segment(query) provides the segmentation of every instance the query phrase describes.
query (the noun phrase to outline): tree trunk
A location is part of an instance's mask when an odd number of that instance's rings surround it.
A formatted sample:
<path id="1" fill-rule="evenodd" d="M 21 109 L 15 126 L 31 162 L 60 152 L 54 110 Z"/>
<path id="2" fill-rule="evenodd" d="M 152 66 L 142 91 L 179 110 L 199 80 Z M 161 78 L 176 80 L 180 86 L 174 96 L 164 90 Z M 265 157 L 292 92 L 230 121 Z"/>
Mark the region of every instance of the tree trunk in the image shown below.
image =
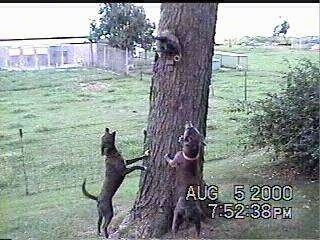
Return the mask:
<path id="1" fill-rule="evenodd" d="M 208 105 L 209 87 L 212 71 L 213 42 L 215 30 L 217 7 L 217 3 L 162 3 L 161 8 L 161 17 L 159 25 L 159 33 L 166 30 L 170 31 L 179 39 L 181 47 L 181 59 L 177 62 L 172 61 L 174 56 L 162 54 L 155 63 L 150 92 L 150 108 L 147 131 L 147 145 L 151 152 L 151 156 L 143 163 L 149 170 L 141 175 L 139 192 L 130 215 L 130 226 L 136 226 L 134 237 L 142 238 L 159 237 L 171 229 L 173 210 L 177 200 L 175 194 L 175 171 L 169 167 L 163 157 L 167 152 L 173 155 L 182 148 L 178 145 L 178 136 L 183 134 L 185 122 L 190 120 L 205 137 L 206 133 L 206 125 Z M 203 148 L 201 154 L 200 169 L 202 178 L 203 154 Z"/>

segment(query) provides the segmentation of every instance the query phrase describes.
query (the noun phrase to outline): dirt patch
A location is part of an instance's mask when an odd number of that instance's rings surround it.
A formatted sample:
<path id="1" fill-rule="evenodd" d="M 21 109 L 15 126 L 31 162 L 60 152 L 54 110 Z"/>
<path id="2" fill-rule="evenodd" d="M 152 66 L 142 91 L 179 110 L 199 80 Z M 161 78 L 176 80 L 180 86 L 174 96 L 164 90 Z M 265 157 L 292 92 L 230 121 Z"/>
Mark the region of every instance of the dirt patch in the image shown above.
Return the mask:
<path id="1" fill-rule="evenodd" d="M 105 83 L 99 82 L 94 81 L 96 82 L 80 83 L 79 82 L 79 86 L 83 91 L 94 92 L 99 92 L 104 90 L 108 88 L 108 87 Z"/>

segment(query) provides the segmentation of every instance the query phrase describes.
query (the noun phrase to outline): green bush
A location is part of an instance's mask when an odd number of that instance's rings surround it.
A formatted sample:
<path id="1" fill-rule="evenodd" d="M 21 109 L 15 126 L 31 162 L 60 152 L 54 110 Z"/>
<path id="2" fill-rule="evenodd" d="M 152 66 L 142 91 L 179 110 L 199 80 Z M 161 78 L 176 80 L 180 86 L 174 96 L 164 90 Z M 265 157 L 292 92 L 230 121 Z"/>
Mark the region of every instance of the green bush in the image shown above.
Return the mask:
<path id="1" fill-rule="evenodd" d="M 296 67 L 290 67 L 288 72 L 283 76 L 287 81 L 287 86 L 279 93 L 268 94 L 266 98 L 255 103 L 255 109 L 246 126 L 247 133 L 249 134 L 249 141 L 251 146 L 260 147 L 273 147 L 277 156 L 283 156 L 287 159 L 291 160 L 304 170 L 319 170 L 318 166 L 319 162 L 319 84 L 320 74 L 319 63 L 314 63 L 309 60 L 303 59 Z"/>

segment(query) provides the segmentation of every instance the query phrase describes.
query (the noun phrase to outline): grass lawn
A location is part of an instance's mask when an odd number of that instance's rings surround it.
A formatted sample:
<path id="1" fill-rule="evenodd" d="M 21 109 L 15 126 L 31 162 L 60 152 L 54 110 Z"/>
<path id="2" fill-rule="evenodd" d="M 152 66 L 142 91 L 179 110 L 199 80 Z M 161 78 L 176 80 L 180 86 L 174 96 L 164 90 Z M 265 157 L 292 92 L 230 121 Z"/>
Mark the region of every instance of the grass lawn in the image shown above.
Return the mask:
<path id="1" fill-rule="evenodd" d="M 47 70 L 28 72 L 0 72 L 0 238 L 25 239 L 100 239 L 96 234 L 97 211 L 95 203 L 83 197 L 80 186 L 84 176 L 89 180 L 87 187 L 91 192 L 98 193 L 104 173 L 104 164 L 99 152 L 99 137 L 105 127 L 117 130 L 117 145 L 125 157 L 133 157 L 142 153 L 142 130 L 146 127 L 149 102 L 150 75 L 144 75 L 141 81 L 140 76 L 123 78 L 98 69 L 70 69 L 66 70 Z M 241 143 L 242 136 L 239 132 L 245 119 L 245 113 L 232 113 L 228 110 L 240 100 L 244 100 L 244 73 L 233 70 L 215 72 L 213 79 L 214 96 L 210 93 L 207 129 L 204 175 L 207 182 L 219 186 L 221 201 L 234 202 L 232 193 L 234 184 L 243 184 L 248 187 L 255 184 L 266 185 L 292 185 L 294 190 L 292 201 L 269 202 L 278 206 L 291 206 L 293 210 L 293 219 L 278 219 L 260 220 L 247 218 L 241 221 L 217 218 L 212 231 L 204 231 L 203 237 L 213 238 L 317 238 L 319 234 L 319 183 L 288 175 L 277 174 L 276 162 L 270 162 L 271 156 L 260 151 L 254 152 L 245 152 Z M 224 50 L 245 53 L 249 55 L 248 88 L 248 100 L 252 101 L 264 97 L 266 92 L 278 91 L 287 84 L 280 76 L 288 67 L 285 59 L 295 63 L 303 57 L 318 60 L 318 53 L 302 51 L 238 48 L 226 49 L 220 48 Z M 133 203 L 137 189 L 139 177 L 137 173 L 132 173 L 124 182 L 114 198 L 114 202 L 116 215 L 112 221 L 112 228 L 116 227 Z M 29 196 L 25 196 L 25 177 L 23 171 L 23 161 L 26 168 Z M 22 157 L 18 131 L 19 127 L 23 129 L 23 157 Z"/>

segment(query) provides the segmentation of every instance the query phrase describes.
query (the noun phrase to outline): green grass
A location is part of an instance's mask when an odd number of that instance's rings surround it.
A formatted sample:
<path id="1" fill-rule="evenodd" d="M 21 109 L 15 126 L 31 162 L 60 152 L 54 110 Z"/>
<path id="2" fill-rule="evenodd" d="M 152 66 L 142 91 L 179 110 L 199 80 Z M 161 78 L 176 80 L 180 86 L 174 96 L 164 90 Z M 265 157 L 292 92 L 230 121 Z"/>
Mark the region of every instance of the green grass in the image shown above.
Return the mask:
<path id="1" fill-rule="evenodd" d="M 83 197 L 79 187 L 84 177 L 88 178 L 88 189 L 92 192 L 99 193 L 104 166 L 99 151 L 99 137 L 105 127 L 117 130 L 117 144 L 125 157 L 140 155 L 142 151 L 142 129 L 146 127 L 149 102 L 150 75 L 144 75 L 141 82 L 140 76 L 123 78 L 98 69 L 70 69 L 61 71 L 47 70 L 28 72 L 0 72 L 0 190 L 0 238 L 9 237 L 13 239 L 100 239 L 95 236 L 97 215 L 95 203 Z M 293 202 L 280 204 L 293 206 L 295 210 L 295 218 L 289 221 L 271 221 L 245 220 L 244 229 L 239 230 L 235 221 L 218 220 L 219 231 L 215 234 L 215 238 L 267 238 L 288 237 L 301 238 L 318 236 L 319 213 L 318 208 L 319 201 L 318 182 L 313 183 L 297 180 L 292 182 L 283 178 L 272 177 L 265 169 L 273 169 L 275 163 L 269 161 L 270 157 L 259 152 L 247 154 L 241 145 L 242 135 L 238 133 L 245 118 L 245 113 L 232 113 L 228 111 L 237 101 L 244 99 L 244 73 L 230 70 L 215 72 L 213 78 L 214 96 L 210 94 L 208 115 L 205 160 L 205 178 L 207 182 L 218 185 L 221 191 L 220 197 L 223 201 L 232 202 L 232 189 L 234 184 L 243 184 L 247 186 L 255 184 L 283 185 L 292 184 L 295 190 Z M 244 53 L 249 55 L 248 88 L 248 100 L 252 101 L 264 97 L 267 92 L 279 91 L 286 83 L 281 77 L 281 73 L 285 72 L 288 66 L 284 60 L 286 58 L 291 62 L 296 62 L 303 57 L 317 60 L 317 53 L 304 51 L 234 48 L 225 50 Z M 113 221 L 114 226 L 132 205 L 138 186 L 138 173 L 133 173 L 124 182 L 114 200 L 117 214 Z M 29 192 L 36 193 L 25 197 L 24 175 L 21 167 L 24 160 L 26 166 Z M 105 89 L 101 91 L 91 91 L 83 88 L 84 84 L 105 84 Z M 18 128 L 23 128 L 24 158 L 22 158 L 18 132 Z"/>

